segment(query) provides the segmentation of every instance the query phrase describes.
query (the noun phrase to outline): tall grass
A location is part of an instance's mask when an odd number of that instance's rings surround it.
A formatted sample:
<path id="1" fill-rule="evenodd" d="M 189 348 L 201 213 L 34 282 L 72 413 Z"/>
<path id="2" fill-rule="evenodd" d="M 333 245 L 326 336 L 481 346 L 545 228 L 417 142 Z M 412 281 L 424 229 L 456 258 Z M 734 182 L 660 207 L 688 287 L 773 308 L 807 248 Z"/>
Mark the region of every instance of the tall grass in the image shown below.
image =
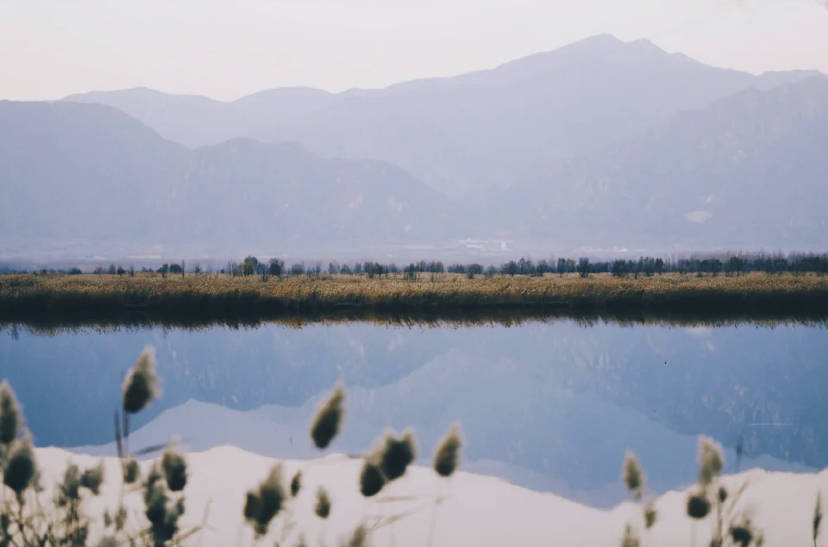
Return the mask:
<path id="1" fill-rule="evenodd" d="M 103 321 L 121 318 L 141 318 L 152 321 L 204 321 L 233 319 L 241 322 L 290 317 L 306 320 L 323 317 L 362 318 L 427 317 L 495 317 L 504 313 L 537 317 L 552 315 L 680 318 L 700 319 L 722 317 L 784 318 L 790 316 L 821 320 L 828 317 L 828 277 L 813 275 L 771 275 L 756 273 L 735 277 L 670 274 L 632 279 L 600 274 L 580 279 L 577 274 L 537 276 L 508 276 L 474 277 L 448 273 L 431 275 L 428 279 L 406 280 L 402 274 L 375 277 L 343 275 L 289 276 L 280 278 L 236 277 L 219 274 L 191 274 L 164 278 L 156 274 L 137 274 L 134 278 L 111 275 L 51 275 L 13 274 L 0 276 L 0 320 L 76 320 Z"/>

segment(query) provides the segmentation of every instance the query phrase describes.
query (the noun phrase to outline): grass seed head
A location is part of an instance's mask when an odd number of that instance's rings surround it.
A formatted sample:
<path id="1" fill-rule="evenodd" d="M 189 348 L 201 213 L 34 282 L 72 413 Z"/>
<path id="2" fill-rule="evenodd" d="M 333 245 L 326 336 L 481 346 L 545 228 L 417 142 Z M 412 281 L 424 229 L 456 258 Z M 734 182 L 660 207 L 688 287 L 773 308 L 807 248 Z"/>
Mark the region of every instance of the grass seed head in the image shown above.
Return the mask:
<path id="1" fill-rule="evenodd" d="M 623 538 L 622 537 L 621 547 L 640 547 L 640 541 L 635 532 L 629 524 L 625 525 L 625 530 Z"/>
<path id="2" fill-rule="evenodd" d="M 59 491 L 57 500 L 58 506 L 63 506 L 70 502 L 79 499 L 79 489 L 81 485 L 80 480 L 80 472 L 78 466 L 74 464 L 69 464 L 65 470 L 62 483 L 59 486 Z"/>
<path id="3" fill-rule="evenodd" d="M 4 445 L 8 445 L 16 438 L 21 426 L 21 411 L 16 397 L 11 387 L 7 381 L 3 380 L 0 384 L 0 442 Z"/>
<path id="4" fill-rule="evenodd" d="M 458 425 L 454 424 L 441 441 L 435 453 L 433 467 L 438 474 L 444 477 L 452 475 L 457 468 L 459 463 L 459 453 L 462 446 L 462 442 L 460 434 L 460 429 Z"/>
<path id="5" fill-rule="evenodd" d="M 319 410 L 313 420 L 311 426 L 311 436 L 316 447 L 324 450 L 338 433 L 344 413 L 343 403 L 345 394 L 342 385 L 337 385 L 331 393 L 326 401 Z"/>
<path id="6" fill-rule="evenodd" d="M 123 478 L 125 483 L 131 484 L 137 481 L 140 477 L 140 467 L 137 461 L 133 458 L 129 458 L 122 463 Z"/>
<path id="7" fill-rule="evenodd" d="M 625 454 L 623 469 L 623 479 L 627 489 L 635 500 L 640 500 L 642 496 L 645 482 L 645 476 L 636 457 L 629 449 Z"/>
<path id="8" fill-rule="evenodd" d="M 740 524 L 732 525 L 729 530 L 729 533 L 734 545 L 738 545 L 742 547 L 747 547 L 754 540 L 754 532 L 749 519 L 745 517 Z"/>
<path id="9" fill-rule="evenodd" d="M 172 491 L 181 491 L 186 486 L 187 478 L 187 467 L 185 458 L 177 449 L 176 443 L 171 443 L 164 448 L 161 463 L 168 488 Z"/>
<path id="10" fill-rule="evenodd" d="M 364 497 L 371 497 L 379 493 L 387 481 L 377 462 L 372 458 L 367 458 L 364 463 L 360 475 L 360 491 Z"/>
<path id="11" fill-rule="evenodd" d="M 317 502 L 315 508 L 315 512 L 317 516 L 324 519 L 328 517 L 330 513 L 331 508 L 331 504 L 330 499 L 327 493 L 324 488 L 320 487 L 317 492 Z"/>
<path id="12" fill-rule="evenodd" d="M 271 521 L 281 510 L 284 498 L 281 482 L 281 465 L 275 465 L 271 470 L 267 478 L 259 485 L 258 490 L 248 492 L 244 509 L 244 517 L 253 527 L 258 537 L 266 534 Z"/>
<path id="13" fill-rule="evenodd" d="M 36 471 L 35 460 L 31 440 L 27 435 L 22 438 L 17 440 L 12 444 L 10 452 L 6 460 L 3 479 L 5 485 L 12 489 L 16 494 L 20 495 L 26 488 L 32 484 Z"/>
<path id="14" fill-rule="evenodd" d="M 655 523 L 657 519 L 657 511 L 653 502 L 651 501 L 645 505 L 644 510 L 644 515 L 645 527 L 648 529 L 652 527 Z"/>
<path id="15" fill-rule="evenodd" d="M 686 509 L 689 516 L 695 519 L 702 519 L 706 517 L 710 510 L 711 504 L 702 493 L 697 493 L 689 496 Z"/>
<path id="16" fill-rule="evenodd" d="M 85 470 L 80 477 L 80 485 L 91 491 L 94 495 L 98 495 L 100 491 L 100 485 L 102 484 L 104 476 L 104 470 L 103 463 L 99 462 L 98 466 Z"/>
<path id="17" fill-rule="evenodd" d="M 407 466 L 413 462 L 416 457 L 416 447 L 412 432 L 408 430 L 399 438 L 390 433 L 385 436 L 384 445 L 380 458 L 380 465 L 382 472 L 387 480 L 391 481 L 400 477 L 405 473 Z"/>
<path id="18" fill-rule="evenodd" d="M 354 532 L 347 542 L 344 545 L 344 547 L 367 547 L 367 538 L 368 534 L 367 530 L 364 525 L 359 525 L 354 531 Z"/>
<path id="19" fill-rule="evenodd" d="M 290 487 L 291 496 L 296 497 L 301 490 L 302 476 L 302 471 L 297 471 L 294 475 L 291 480 Z"/>
<path id="20" fill-rule="evenodd" d="M 705 436 L 700 436 L 698 448 L 699 474 L 699 483 L 703 486 L 709 485 L 713 480 L 722 470 L 724 466 L 724 458 L 722 454 L 721 446 L 712 439 Z"/>
<path id="21" fill-rule="evenodd" d="M 127 374 L 124 380 L 122 388 L 122 405 L 125 412 L 130 413 L 136 413 L 143 409 L 160 394 L 160 381 L 156 371 L 156 361 L 154 347 L 145 347 L 137 361 Z"/>

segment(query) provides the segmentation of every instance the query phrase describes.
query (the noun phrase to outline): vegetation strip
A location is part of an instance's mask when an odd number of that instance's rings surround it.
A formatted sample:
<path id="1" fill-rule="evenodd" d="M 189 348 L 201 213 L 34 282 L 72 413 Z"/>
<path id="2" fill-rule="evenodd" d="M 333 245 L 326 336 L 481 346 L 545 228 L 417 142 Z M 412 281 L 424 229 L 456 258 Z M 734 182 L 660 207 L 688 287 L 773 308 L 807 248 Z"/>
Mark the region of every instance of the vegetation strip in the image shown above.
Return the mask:
<path id="1" fill-rule="evenodd" d="M 44 319 L 104 321 L 130 317 L 151 321 L 219 321 L 231 318 L 246 322 L 284 317 L 313 318 L 351 318 L 409 316 L 416 318 L 495 318 L 502 313 L 538 318 L 547 316 L 598 317 L 606 316 L 693 319 L 737 318 L 750 319 L 798 318 L 814 320 L 828 319 L 828 277 L 814 274 L 774 274 L 753 273 L 736 276 L 666 274 L 635 278 L 593 274 L 585 279 L 574 274 L 537 276 L 503 275 L 469 277 L 461 274 L 426 274 L 411 280 L 398 273 L 375 277 L 347 275 L 294 275 L 268 278 L 232 276 L 223 274 L 183 274 L 178 276 L 138 273 L 133 276 L 9 274 L 0 276 L 0 320 L 7 322 Z"/>

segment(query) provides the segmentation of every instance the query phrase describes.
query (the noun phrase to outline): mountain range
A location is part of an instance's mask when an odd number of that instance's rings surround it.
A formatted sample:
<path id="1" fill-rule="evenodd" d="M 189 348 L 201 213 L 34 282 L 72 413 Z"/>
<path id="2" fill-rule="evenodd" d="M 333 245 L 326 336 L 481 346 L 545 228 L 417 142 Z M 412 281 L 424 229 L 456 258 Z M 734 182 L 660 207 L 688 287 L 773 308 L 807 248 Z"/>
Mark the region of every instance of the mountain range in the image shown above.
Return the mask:
<path id="1" fill-rule="evenodd" d="M 352 90 L 335 94 L 307 88 L 279 88 L 225 103 L 198 96 L 170 95 L 144 88 L 73 95 L 51 103 L 0 102 L 0 230 L 0 255 L 22 256 L 39 252 L 212 255 L 260 250 L 264 253 L 403 256 L 449 250 L 457 255 L 479 253 L 477 241 L 500 241 L 492 250 L 533 253 L 708 250 L 720 248 L 825 249 L 828 237 L 823 211 L 828 205 L 828 160 L 823 152 L 828 141 L 828 80 L 818 72 L 798 71 L 752 74 L 707 66 L 680 54 L 668 54 L 645 40 L 623 42 L 602 34 L 550 52 L 540 53 L 481 72 L 408 82 L 377 90 Z"/>

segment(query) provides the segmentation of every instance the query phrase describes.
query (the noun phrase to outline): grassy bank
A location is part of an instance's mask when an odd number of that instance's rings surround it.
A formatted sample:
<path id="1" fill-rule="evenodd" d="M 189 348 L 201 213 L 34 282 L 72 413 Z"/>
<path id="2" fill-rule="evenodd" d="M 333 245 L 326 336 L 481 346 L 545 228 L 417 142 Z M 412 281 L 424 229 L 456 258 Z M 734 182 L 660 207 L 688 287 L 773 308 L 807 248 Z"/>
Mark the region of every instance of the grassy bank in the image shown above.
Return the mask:
<path id="1" fill-rule="evenodd" d="M 472 279 L 456 274 L 423 274 L 419 280 L 404 280 L 401 274 L 372 278 L 348 275 L 294 276 L 267 279 L 214 274 L 160 275 L 156 274 L 116 275 L 43 275 L 21 274 L 0 276 L 0 321 L 107 321 L 176 323 L 230 321 L 246 323 L 262 320 L 292 318 L 299 321 L 323 318 L 360 319 L 399 318 L 493 320 L 506 316 L 533 318 L 554 316 L 700 320 L 731 319 L 794 319 L 821 320 L 828 317 L 828 277 L 812 275 L 771 275 L 756 273 L 737 277 L 666 274 L 661 276 L 616 278 L 602 273 L 585 279 L 575 275 L 535 277 L 521 276 L 478 276 Z"/>

